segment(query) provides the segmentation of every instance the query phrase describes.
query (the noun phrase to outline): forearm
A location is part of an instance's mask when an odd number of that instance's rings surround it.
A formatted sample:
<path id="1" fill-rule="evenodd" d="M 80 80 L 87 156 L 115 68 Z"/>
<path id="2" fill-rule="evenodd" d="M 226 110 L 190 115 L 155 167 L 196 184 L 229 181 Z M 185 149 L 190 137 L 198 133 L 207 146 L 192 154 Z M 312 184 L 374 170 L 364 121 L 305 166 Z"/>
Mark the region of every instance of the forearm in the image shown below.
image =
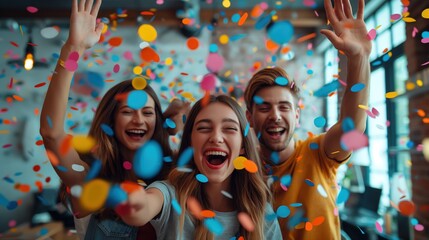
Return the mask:
<path id="1" fill-rule="evenodd" d="M 349 117 L 353 120 L 356 130 L 364 132 L 366 127 L 366 114 L 365 110 L 358 107 L 360 105 L 367 106 L 369 99 L 370 75 L 370 67 L 369 60 L 368 56 L 363 54 L 357 56 L 349 57 L 347 64 L 347 86 L 344 93 L 341 105 L 339 122 L 342 122 L 343 118 Z M 351 92 L 351 87 L 358 83 L 361 83 L 365 85 L 363 89 L 357 92 Z"/>
<path id="2" fill-rule="evenodd" d="M 79 53 L 80 56 L 85 51 L 67 44 L 62 47 L 59 59 L 56 66 L 55 71 L 50 82 L 45 98 L 41 114 L 40 123 L 40 131 L 43 138 L 52 138 L 56 140 L 60 137 L 65 137 L 64 124 L 71 82 L 74 72 L 68 70 L 63 66 L 61 66 L 68 58 L 70 54 L 75 51 Z"/>

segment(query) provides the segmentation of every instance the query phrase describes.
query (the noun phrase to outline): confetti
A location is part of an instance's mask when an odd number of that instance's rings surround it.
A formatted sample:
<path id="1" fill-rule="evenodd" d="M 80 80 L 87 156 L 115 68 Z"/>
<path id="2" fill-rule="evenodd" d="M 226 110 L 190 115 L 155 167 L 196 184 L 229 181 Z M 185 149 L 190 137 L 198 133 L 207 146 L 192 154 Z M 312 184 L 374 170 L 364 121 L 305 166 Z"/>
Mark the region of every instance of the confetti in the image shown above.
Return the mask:
<path id="1" fill-rule="evenodd" d="M 244 229 L 250 232 L 253 232 L 255 227 L 255 226 L 252 220 L 248 214 L 244 212 L 239 212 L 237 215 L 238 220 Z"/>
<path id="2" fill-rule="evenodd" d="M 196 177 L 197 180 L 202 183 L 206 183 L 208 182 L 208 178 L 203 174 L 197 174 Z"/>
<path id="3" fill-rule="evenodd" d="M 80 205 L 83 208 L 88 211 L 95 211 L 101 208 L 104 204 L 107 198 L 109 192 L 110 186 L 110 185 L 107 181 L 100 179 L 95 179 L 90 181 L 83 186 L 81 195 L 79 199 Z"/>
<path id="4" fill-rule="evenodd" d="M 173 208 L 178 215 L 180 215 L 182 213 L 182 209 L 180 205 L 177 201 L 176 199 L 172 199 L 172 202 L 171 203 Z"/>
<path id="5" fill-rule="evenodd" d="M 126 201 L 128 198 L 127 192 L 125 192 L 117 183 L 110 188 L 105 205 L 108 207 L 110 207 L 114 208 L 118 205 Z"/>
<path id="6" fill-rule="evenodd" d="M 343 134 L 341 138 L 341 147 L 345 150 L 350 151 L 354 151 L 364 147 L 368 146 L 368 137 L 364 134 L 356 130 L 352 130 Z"/>
<path id="7" fill-rule="evenodd" d="M 405 216 L 411 216 L 415 211 L 415 207 L 414 203 L 408 200 L 403 200 L 398 203 L 398 208 L 400 213 Z"/>
<path id="8" fill-rule="evenodd" d="M 142 24 L 138 29 L 138 34 L 139 36 L 143 41 L 150 42 L 154 41 L 157 37 L 157 32 L 155 28 L 151 25 L 147 24 Z"/>
<path id="9" fill-rule="evenodd" d="M 134 90 L 130 92 L 129 93 L 127 97 L 127 105 L 131 108 L 135 110 L 138 110 L 142 108 L 146 105 L 148 97 L 147 93 L 145 91 L 141 90 Z"/>
<path id="10" fill-rule="evenodd" d="M 95 139 L 93 137 L 84 135 L 74 135 L 72 141 L 72 145 L 75 150 L 80 153 L 89 153 L 95 145 L 96 143 Z"/>
<path id="11" fill-rule="evenodd" d="M 291 211 L 290 210 L 287 206 L 282 205 L 277 208 L 276 215 L 280 218 L 284 218 L 288 217 Z"/>
<path id="12" fill-rule="evenodd" d="M 203 222 L 206 228 L 212 233 L 216 236 L 220 236 L 223 233 L 224 229 L 224 228 L 221 223 L 217 220 L 213 218 L 207 218 L 203 220 Z"/>
<path id="13" fill-rule="evenodd" d="M 154 140 L 150 140 L 143 145 L 143 146 L 139 148 L 135 154 L 133 163 L 133 167 L 135 174 L 143 179 L 150 179 L 156 176 L 161 171 L 163 164 L 163 156 L 162 149 L 158 142 Z"/>
<path id="14" fill-rule="evenodd" d="M 194 151 L 192 147 L 189 147 L 183 151 L 179 157 L 177 162 L 177 166 L 179 167 L 183 167 L 188 164 L 188 163 L 193 157 L 193 155 Z"/>
<path id="15" fill-rule="evenodd" d="M 321 128 L 325 126 L 326 124 L 326 119 L 322 116 L 320 116 L 314 119 L 314 125 L 319 128 Z"/>
<path id="16" fill-rule="evenodd" d="M 283 21 L 279 21 L 275 22 L 272 26 L 268 28 L 267 33 L 267 35 L 271 40 L 280 45 L 287 43 L 288 43 L 293 36 L 294 34 L 294 27 L 289 21 L 285 20 Z"/>

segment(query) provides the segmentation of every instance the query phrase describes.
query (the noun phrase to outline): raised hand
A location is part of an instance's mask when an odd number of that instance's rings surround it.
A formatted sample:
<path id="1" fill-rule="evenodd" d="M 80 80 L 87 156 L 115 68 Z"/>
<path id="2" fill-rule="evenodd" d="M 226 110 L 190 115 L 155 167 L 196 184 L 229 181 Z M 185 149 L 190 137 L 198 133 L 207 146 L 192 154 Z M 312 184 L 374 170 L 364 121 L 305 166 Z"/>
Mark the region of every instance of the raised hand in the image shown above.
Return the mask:
<path id="1" fill-rule="evenodd" d="M 327 17 L 333 29 L 333 31 L 325 29 L 321 30 L 322 35 L 323 34 L 331 41 L 335 48 L 344 52 L 349 57 L 361 54 L 369 56 L 371 51 L 372 45 L 371 41 L 367 39 L 367 31 L 366 26 L 363 20 L 364 16 L 364 0 L 359 0 L 358 10 L 356 19 L 353 17 L 352 10 L 349 0 L 334 0 L 335 7 L 332 7 L 331 0 L 325 0 L 324 4 Z"/>
<path id="2" fill-rule="evenodd" d="M 91 47 L 97 43 L 100 37 L 103 27 L 103 22 L 96 23 L 97 16 L 102 0 L 96 0 L 95 4 L 93 4 L 94 0 L 80 0 L 78 4 L 78 0 L 73 0 L 70 21 L 70 27 L 68 39 L 66 43 L 72 46 L 82 49 L 87 49 Z"/>

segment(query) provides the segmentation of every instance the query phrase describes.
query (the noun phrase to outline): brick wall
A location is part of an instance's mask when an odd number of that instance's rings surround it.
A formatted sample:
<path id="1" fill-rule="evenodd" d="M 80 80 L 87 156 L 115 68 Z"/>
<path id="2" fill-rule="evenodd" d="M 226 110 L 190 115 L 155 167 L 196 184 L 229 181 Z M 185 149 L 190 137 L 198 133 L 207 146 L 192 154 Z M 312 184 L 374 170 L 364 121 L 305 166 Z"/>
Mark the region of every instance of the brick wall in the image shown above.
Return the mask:
<path id="1" fill-rule="evenodd" d="M 424 9 L 429 8 L 429 1 L 412 1 L 409 7 L 410 16 L 416 19 L 416 23 L 407 23 L 407 39 L 405 45 L 405 50 L 408 61 L 408 69 L 411 80 L 421 79 L 426 84 L 420 89 L 419 94 L 411 94 L 409 100 L 410 134 L 410 138 L 416 145 L 421 143 L 423 139 L 429 137 L 429 124 L 423 123 L 422 118 L 416 114 L 416 109 L 423 109 L 426 113 L 427 118 L 429 114 L 429 80 L 426 73 L 429 72 L 429 65 L 421 66 L 425 63 L 429 61 L 429 44 L 425 44 L 421 43 L 421 32 L 429 30 L 429 21 L 422 18 L 421 13 Z M 411 169 L 412 191 L 412 199 L 416 207 L 414 216 L 424 227 L 424 231 L 414 231 L 414 239 L 417 240 L 429 239 L 429 161 L 425 160 L 421 152 L 412 152 L 411 157 L 412 165 Z M 419 31 L 413 39 L 412 34 L 416 28 Z M 425 88 L 427 91 L 420 91 Z"/>

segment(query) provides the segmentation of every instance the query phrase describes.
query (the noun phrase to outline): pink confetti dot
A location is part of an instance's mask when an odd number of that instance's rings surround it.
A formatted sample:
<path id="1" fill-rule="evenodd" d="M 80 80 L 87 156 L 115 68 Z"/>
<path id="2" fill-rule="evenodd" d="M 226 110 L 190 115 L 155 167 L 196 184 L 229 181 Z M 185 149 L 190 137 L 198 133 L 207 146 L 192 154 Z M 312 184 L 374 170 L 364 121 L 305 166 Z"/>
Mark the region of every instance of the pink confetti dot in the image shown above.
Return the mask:
<path id="1" fill-rule="evenodd" d="M 341 143 L 343 147 L 346 150 L 355 150 L 368 146 L 368 137 L 364 134 L 356 130 L 352 130 L 343 134 L 341 138 Z"/>
<path id="2" fill-rule="evenodd" d="M 215 72 L 214 73 L 218 72 L 223 69 L 224 65 L 224 60 L 222 56 L 216 53 L 210 53 L 208 57 L 207 56 L 206 65 L 207 69 L 211 72 Z"/>
<path id="3" fill-rule="evenodd" d="M 70 59 L 66 61 L 64 65 L 65 69 L 72 72 L 76 71 L 78 67 L 78 63 L 76 62 L 77 61 L 71 60 Z"/>
<path id="4" fill-rule="evenodd" d="M 32 13 L 36 13 L 38 10 L 38 8 L 31 6 L 29 6 L 26 8 L 28 12 Z"/>
<path id="5" fill-rule="evenodd" d="M 376 230 L 380 233 L 381 233 L 383 232 L 383 228 L 379 222 L 377 222 L 379 221 L 375 222 Z"/>
<path id="6" fill-rule="evenodd" d="M 418 224 L 414 226 L 415 230 L 418 231 L 423 231 L 424 230 L 424 226 L 422 224 Z"/>
<path id="7" fill-rule="evenodd" d="M 123 53 L 123 57 L 127 60 L 131 60 L 129 61 L 133 60 L 133 55 L 131 51 L 126 51 Z"/>
<path id="8" fill-rule="evenodd" d="M 8 224 L 9 228 L 12 228 L 16 226 L 16 220 L 10 220 Z"/>
<path id="9" fill-rule="evenodd" d="M 403 16 L 400 14 L 392 14 L 390 18 L 393 22 L 394 21 L 398 20 Z"/>
<path id="10" fill-rule="evenodd" d="M 120 68 L 120 65 L 119 64 L 115 64 L 113 68 L 113 72 L 115 73 L 119 72 Z"/>
<path id="11" fill-rule="evenodd" d="M 268 4 L 266 2 L 262 2 L 261 4 L 260 2 L 260 7 L 263 11 L 264 10 L 268 9 Z"/>
<path id="12" fill-rule="evenodd" d="M 68 60 L 71 60 L 78 61 L 79 57 L 79 53 L 75 51 L 74 51 L 70 53 L 68 57 Z"/>
<path id="13" fill-rule="evenodd" d="M 214 74 L 208 73 L 210 74 L 206 74 L 203 78 L 200 85 L 201 89 L 205 90 L 206 91 L 211 91 L 215 89 L 216 81 L 216 76 Z"/>
<path id="14" fill-rule="evenodd" d="M 368 33 L 367 36 L 368 40 L 372 40 L 375 39 L 376 35 L 376 30 L 375 29 L 371 29 Z"/>
<path id="15" fill-rule="evenodd" d="M 133 169 L 132 168 L 132 166 L 131 162 L 127 161 L 123 162 L 123 165 L 124 169 L 129 170 Z"/>

